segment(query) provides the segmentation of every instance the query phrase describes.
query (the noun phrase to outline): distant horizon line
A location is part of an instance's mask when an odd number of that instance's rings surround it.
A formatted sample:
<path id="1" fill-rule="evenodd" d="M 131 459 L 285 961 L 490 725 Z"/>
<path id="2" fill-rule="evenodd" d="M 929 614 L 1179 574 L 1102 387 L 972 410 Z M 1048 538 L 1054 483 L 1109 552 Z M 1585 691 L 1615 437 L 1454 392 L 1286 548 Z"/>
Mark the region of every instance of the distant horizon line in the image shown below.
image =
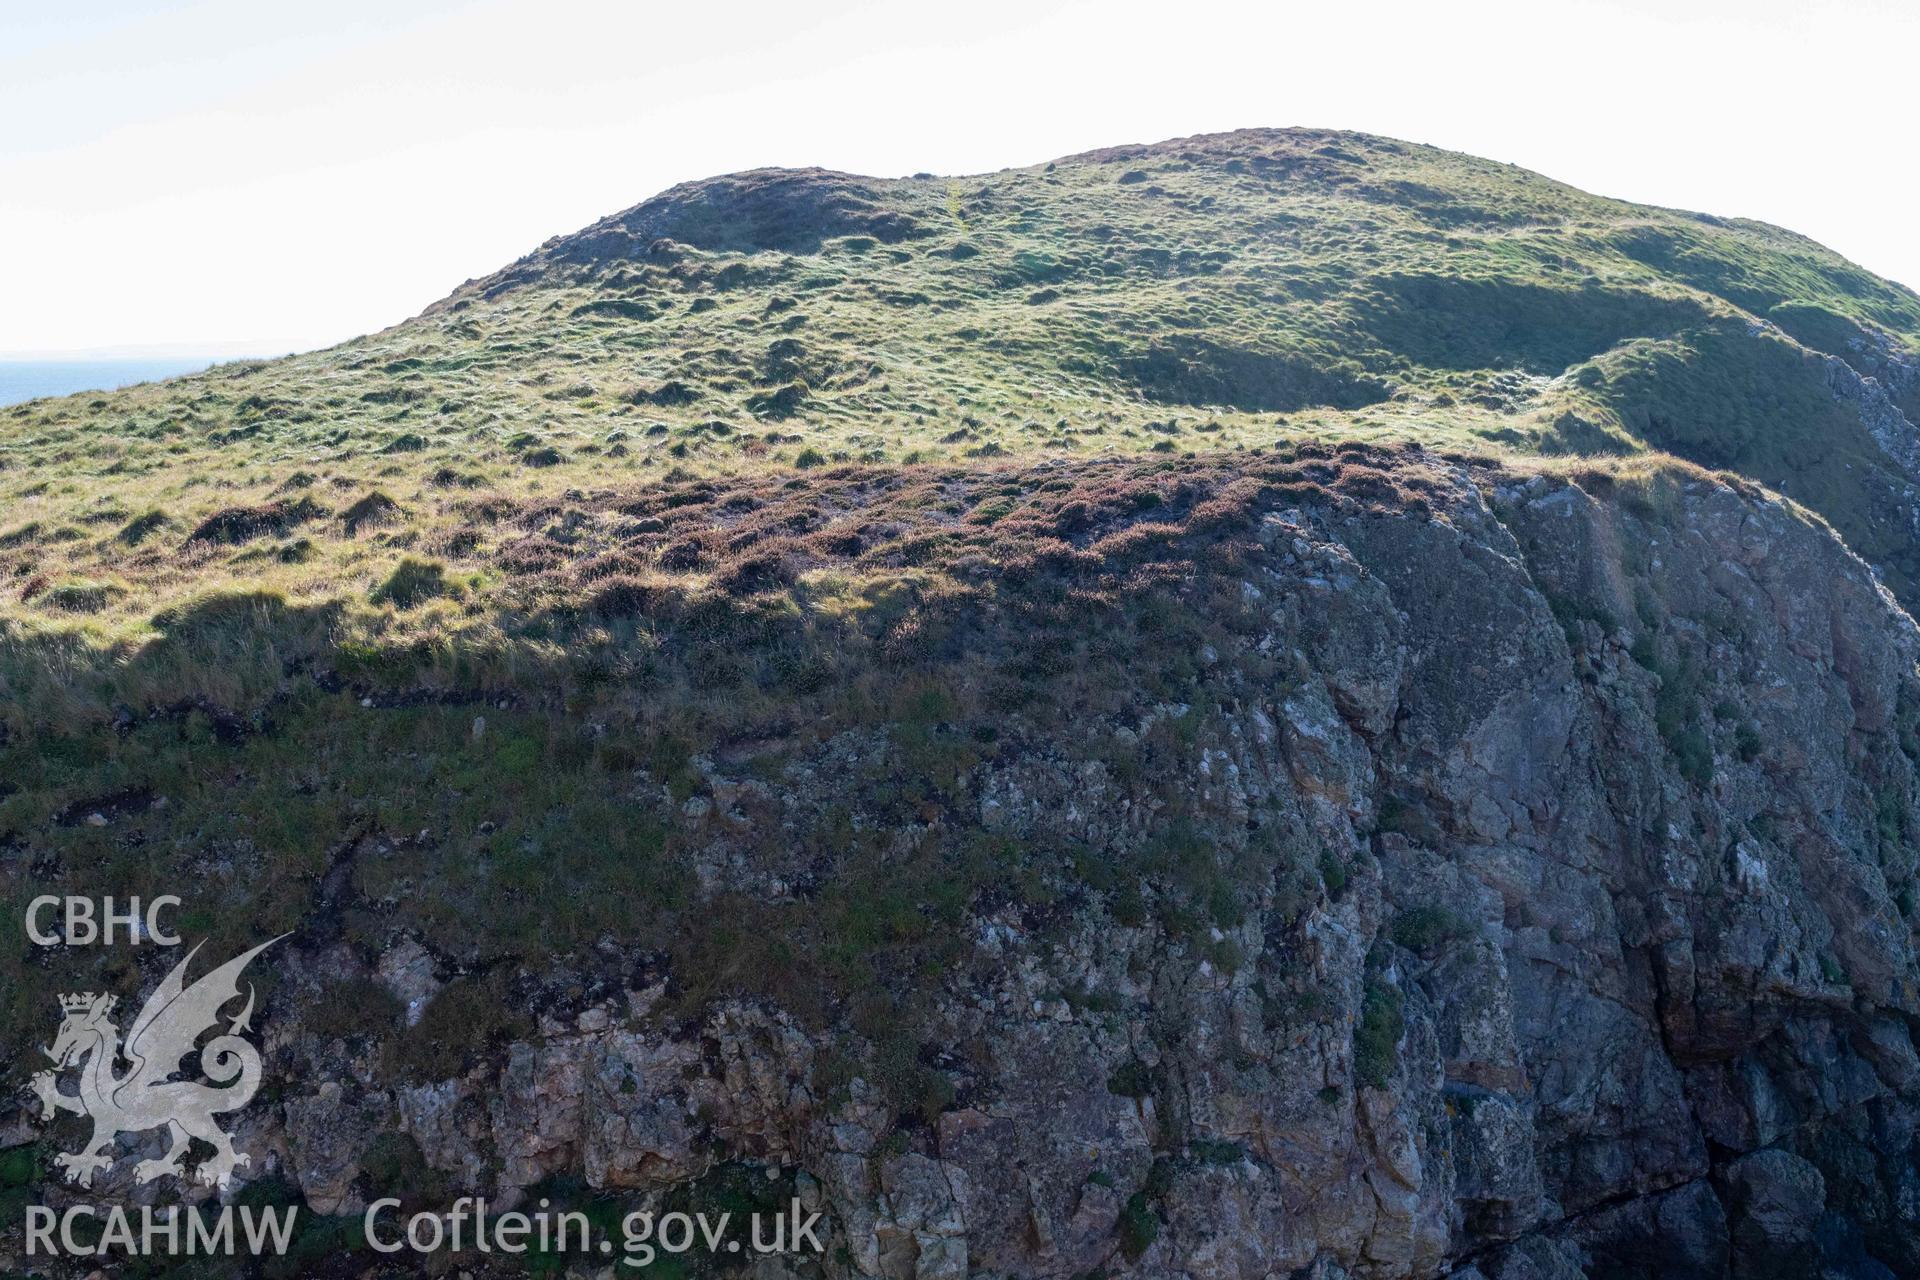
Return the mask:
<path id="1" fill-rule="evenodd" d="M 333 343 L 291 344 L 230 342 L 117 344 L 95 347 L 0 350 L 0 363 L 81 363 L 121 360 L 181 360 L 204 359 L 215 362 L 243 359 L 277 358 L 321 349 Z"/>

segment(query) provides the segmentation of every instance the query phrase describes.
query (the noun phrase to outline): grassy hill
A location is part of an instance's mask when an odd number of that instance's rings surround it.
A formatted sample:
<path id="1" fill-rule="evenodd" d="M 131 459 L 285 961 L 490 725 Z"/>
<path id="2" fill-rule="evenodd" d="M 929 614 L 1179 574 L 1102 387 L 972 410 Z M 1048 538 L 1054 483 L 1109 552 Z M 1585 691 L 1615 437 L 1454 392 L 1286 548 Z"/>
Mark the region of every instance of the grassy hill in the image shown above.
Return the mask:
<path id="1" fill-rule="evenodd" d="M 195 932 L 283 927 L 312 912 L 344 849 L 372 830 L 404 837 L 385 861 L 351 868 L 352 884 L 388 915 L 342 910 L 335 926 L 373 940 L 403 917 L 455 955 L 518 956 L 582 949 L 648 902 L 648 940 L 723 989 L 747 968 L 849 990 L 879 955 L 947 944 L 935 926 L 986 882 L 1037 899 L 1062 891 L 985 838 L 910 860 L 814 832 L 849 859 L 806 924 L 761 929 L 693 905 L 664 828 L 624 798 L 636 775 L 680 804 L 702 801 L 714 753 L 773 778 L 801 742 L 871 730 L 907 761 L 859 778 L 865 801 L 906 823 L 942 811 L 958 778 L 994 752 L 1006 716 L 1057 726 L 1186 692 L 1210 654 L 1234 648 L 1245 605 L 1191 590 L 1195 566 L 1234 552 L 1213 536 L 1279 500 L 1422 512 L 1456 467 L 1570 471 L 1632 490 L 1651 514 L 1700 466 L 1738 472 L 1824 515 L 1910 605 L 1920 587 L 1913 509 L 1920 297 L 1781 229 L 1606 200 L 1517 169 L 1387 139 L 1301 131 L 1253 131 L 1102 151 L 986 176 L 881 180 L 817 171 L 759 171 L 684 185 L 540 249 L 398 326 L 333 349 L 100 395 L 30 402 L 0 413 L 0 847 L 61 867 L 99 892 L 161 892 L 189 873 L 244 908 L 187 922 Z M 1112 768 L 1151 778 L 1153 746 L 1116 752 Z M 1182 909 L 1229 911 L 1209 878 Z M 463 832 L 459 859 L 425 833 Z"/>
<path id="2" fill-rule="evenodd" d="M 1798 236 L 1759 224 L 1606 201 L 1518 169 L 1390 140 L 1338 133 L 1251 131 L 1103 151 L 981 177 L 878 180 L 817 171 L 759 171 L 684 185 L 541 249 L 391 329 L 326 351 L 98 396 L 34 402 L 0 413 L 0 558 L 9 614 L 28 630 L 79 622 L 94 642 L 149 635 L 156 612 L 235 581 L 409 618 L 427 597 L 460 596 L 459 615 L 500 615 L 511 568 L 474 516 L 494 496 L 565 503 L 568 491 L 851 463 L 881 465 L 1226 452 L 1300 439 L 1404 441 L 1498 456 L 1633 455 L 1656 449 L 1751 476 L 1819 510 L 1911 601 L 1919 568 L 1908 496 L 1913 440 L 1877 441 L 1920 413 L 1920 299 Z M 386 586 L 408 553 L 431 567 Z M 1865 403 L 1848 370 L 1879 380 Z"/>

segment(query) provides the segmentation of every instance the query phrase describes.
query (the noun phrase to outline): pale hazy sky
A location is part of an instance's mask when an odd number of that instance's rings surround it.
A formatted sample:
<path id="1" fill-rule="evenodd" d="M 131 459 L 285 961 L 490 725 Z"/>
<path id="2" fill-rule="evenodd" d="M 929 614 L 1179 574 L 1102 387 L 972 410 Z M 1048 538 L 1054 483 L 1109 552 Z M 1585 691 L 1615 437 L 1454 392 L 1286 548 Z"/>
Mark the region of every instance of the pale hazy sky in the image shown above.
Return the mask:
<path id="1" fill-rule="evenodd" d="M 759 165 L 816 165 L 883 175 L 980 172 L 1106 145 L 1248 126 L 1312 125 L 1366 130 L 1508 160 L 1607 195 L 1775 221 L 1811 235 L 1875 271 L 1920 286 L 1920 167 L 1913 162 L 1920 6 L 1909 0 L 1346 0 L 1228 4 L 976 0 L 953 5 L 830 2 L 651 4 L 588 0 L 316 0 L 303 6 L 255 0 L 0 0 L 0 353 L 160 345 L 193 354 L 277 352 L 328 344 L 402 320 L 471 277 L 678 181 Z"/>

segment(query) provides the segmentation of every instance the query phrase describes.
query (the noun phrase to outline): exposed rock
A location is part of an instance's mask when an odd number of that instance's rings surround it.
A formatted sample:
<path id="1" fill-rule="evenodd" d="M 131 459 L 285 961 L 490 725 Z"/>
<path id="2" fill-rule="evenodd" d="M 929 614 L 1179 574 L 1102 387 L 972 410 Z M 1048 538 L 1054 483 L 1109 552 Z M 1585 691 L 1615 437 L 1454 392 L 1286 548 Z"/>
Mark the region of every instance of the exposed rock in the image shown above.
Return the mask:
<path id="1" fill-rule="evenodd" d="M 1187 753 L 1177 785 L 1226 818 L 1219 846 L 1261 840 L 1253 910 L 1181 932 L 1120 912 L 1104 890 L 1063 899 L 1047 922 L 987 905 L 965 922 L 975 964 L 923 976 L 926 1010 L 905 1069 L 842 1019 L 809 1028 L 769 1002 L 721 1001 L 690 1015 L 643 982 L 578 1001 L 454 1078 L 392 1087 L 337 1041 L 281 1036 L 274 1068 L 288 1085 L 261 1144 L 317 1210 L 353 1212 L 374 1137 L 401 1132 L 439 1176 L 510 1203 L 558 1175 L 613 1194 L 651 1196 L 698 1183 L 726 1163 L 782 1171 L 832 1220 L 833 1273 L 905 1280 L 1086 1275 L 1477 1277 L 1483 1280 L 1889 1274 L 1920 1267 L 1915 933 L 1901 906 L 1914 886 L 1915 765 L 1901 745 L 1920 703 L 1920 635 L 1859 560 L 1789 506 L 1698 477 L 1660 517 L 1559 480 L 1509 482 L 1461 473 L 1429 514 L 1316 506 L 1270 515 L 1240 572 L 1266 627 L 1247 647 L 1284 665 L 1253 679 L 1222 649 L 1210 703 L 1140 706 L 1127 735 L 1174 725 Z M 960 820 L 1021 846 L 1065 839 L 1117 853 L 1149 838 L 1155 793 L 1062 735 L 978 763 L 950 793 Z M 733 856 L 728 824 L 825 810 L 846 776 L 890 760 L 885 736 L 858 727 L 820 736 L 771 789 L 700 756 L 701 804 L 661 802 L 706 837 L 690 876 L 707 891 L 768 892 L 768 871 Z M 398 939 L 368 972 L 408 1004 L 434 998 L 433 959 L 415 942 Z M 929 1083 L 917 1100 L 881 1085 L 909 1068 Z"/>
<path id="2" fill-rule="evenodd" d="M 1781 1149 L 1761 1149 L 1732 1162 L 1724 1171 L 1725 1197 L 1731 1214 L 1733 1263 L 1742 1276 L 1785 1277 L 1805 1275 L 1817 1265 L 1818 1253 L 1813 1234 L 1825 1208 L 1825 1184 L 1818 1170 L 1809 1162 Z"/>

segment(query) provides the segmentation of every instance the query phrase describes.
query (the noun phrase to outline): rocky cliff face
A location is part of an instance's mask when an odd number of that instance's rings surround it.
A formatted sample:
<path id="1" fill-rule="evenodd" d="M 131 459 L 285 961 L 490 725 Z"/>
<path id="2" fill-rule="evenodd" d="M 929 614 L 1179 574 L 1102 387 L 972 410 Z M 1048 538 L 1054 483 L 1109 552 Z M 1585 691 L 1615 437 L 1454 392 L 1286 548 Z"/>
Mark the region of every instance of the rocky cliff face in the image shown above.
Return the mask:
<path id="1" fill-rule="evenodd" d="M 501 976 L 499 999 L 531 1016 L 485 1053 L 394 1071 L 380 1037 L 326 1009 L 329 992 L 385 989 L 416 1024 L 472 981 L 468 962 L 406 935 L 373 949 L 323 925 L 352 904 L 344 869 L 315 889 L 314 926 L 291 944 L 265 1026 L 277 1095 L 248 1112 L 243 1137 L 316 1213 L 354 1213 L 397 1175 L 416 1193 L 486 1190 L 503 1206 L 566 1183 L 654 1204 L 751 1170 L 829 1215 L 831 1249 L 805 1273 L 929 1280 L 979 1276 L 1406 1277 L 1878 1277 L 1920 1273 L 1920 1067 L 1914 921 L 1920 634 L 1862 562 L 1803 510 L 1706 473 L 1532 475 L 1418 455 L 1418 504 L 1264 492 L 1229 531 L 1231 561 L 1189 567 L 1189 597 L 1237 601 L 1233 640 L 1185 656 L 1187 696 L 1140 701 L 1114 721 L 1057 723 L 1005 707 L 1000 751 L 960 768 L 944 811 L 916 823 L 867 802 L 855 778 L 911 773 L 882 734 L 848 728 L 810 742 L 770 778 L 720 749 L 696 754 L 693 795 L 634 783 L 686 842 L 700 896 L 720 911 L 805 897 L 810 869 L 742 857 L 743 831 L 769 826 L 797 851 L 830 819 L 900 852 L 942 825 L 1026 848 L 1092 851 L 1045 899 L 975 899 L 947 925 L 953 962 L 881 980 L 919 993 L 905 1049 L 842 1010 L 804 1012 L 772 998 L 687 999 L 676 961 L 609 939 L 563 964 Z M 1173 911 L 1169 887 L 1225 877 L 1241 899 L 1219 910 Z M 388 857 L 410 836 L 372 830 L 336 854 L 339 869 Z M 1166 742 L 1149 778 L 1112 747 Z M 12 1141 L 43 1132 L 21 1112 Z"/>
<path id="2" fill-rule="evenodd" d="M 285 934 L 258 975 L 266 1089 L 237 1117 L 249 1165 L 225 1196 L 304 1205 L 310 1226 L 267 1276 L 515 1272 L 505 1257 L 373 1258 L 350 1218 L 381 1195 L 440 1210 L 463 1194 L 598 1213 L 801 1201 L 829 1223 L 824 1255 L 753 1264 L 755 1275 L 1539 1280 L 1920 1275 L 1920 1058 L 1914 1046 L 1920 804 L 1920 569 L 1920 297 L 1777 227 L 1605 200 L 1508 166 L 1367 135 L 1249 129 L 956 179 L 763 170 L 686 184 L 547 245 L 402 324 L 333 349 L 109 394 L 8 406 L 0 424 L 0 909 L 17 919 L 34 895 L 184 896 L 179 925 L 210 959 Z M 23 1090 L 0 1101 L 0 1260 L 19 1265 L 23 1205 L 209 1198 L 174 1178 L 133 1184 L 163 1135 L 126 1134 L 91 1189 L 55 1181 L 86 1123 L 41 1118 Z M 0 946 L 0 1081 L 25 1088 L 57 993 L 152 991 L 173 952 Z M 698 1256 L 673 1274 L 742 1272 L 738 1258 Z"/>

